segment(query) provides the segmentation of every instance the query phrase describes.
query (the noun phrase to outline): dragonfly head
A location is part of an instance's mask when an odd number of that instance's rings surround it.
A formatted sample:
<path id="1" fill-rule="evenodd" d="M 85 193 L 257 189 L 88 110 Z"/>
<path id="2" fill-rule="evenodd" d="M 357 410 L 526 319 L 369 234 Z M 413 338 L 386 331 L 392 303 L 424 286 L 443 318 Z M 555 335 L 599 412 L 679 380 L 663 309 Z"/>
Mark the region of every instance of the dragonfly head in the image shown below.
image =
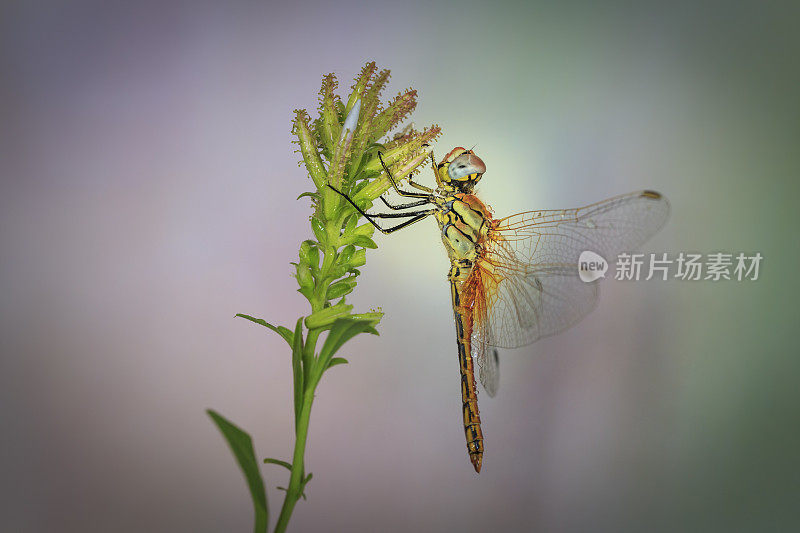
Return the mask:
<path id="1" fill-rule="evenodd" d="M 481 178 L 486 169 L 484 162 L 471 150 L 466 149 L 462 147 L 455 147 L 437 166 L 437 182 L 442 187 L 455 190 L 459 192 L 470 193 L 474 187 Z"/>

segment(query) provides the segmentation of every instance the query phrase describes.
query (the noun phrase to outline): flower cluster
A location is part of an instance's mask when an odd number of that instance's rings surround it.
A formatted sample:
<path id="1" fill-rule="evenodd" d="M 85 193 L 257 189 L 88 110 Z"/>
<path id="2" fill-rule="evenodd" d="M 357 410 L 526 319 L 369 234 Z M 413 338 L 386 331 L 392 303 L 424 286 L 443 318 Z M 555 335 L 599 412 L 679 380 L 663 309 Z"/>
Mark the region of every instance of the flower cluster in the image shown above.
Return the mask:
<path id="1" fill-rule="evenodd" d="M 411 89 L 402 91 L 386 105 L 381 104 L 380 96 L 389 78 L 389 70 L 378 71 L 374 62 L 369 62 L 355 80 L 346 103 L 336 94 L 338 83 L 333 74 L 324 75 L 319 95 L 319 117 L 312 121 L 306 110 L 296 110 L 293 130 L 304 164 L 317 190 L 300 195 L 311 197 L 314 207 L 311 224 L 315 239 L 302 242 L 296 269 L 299 290 L 312 304 L 312 314 L 305 319 L 306 328 L 313 329 L 327 326 L 338 318 L 350 316 L 352 308 L 344 299 L 355 287 L 360 267 L 365 264 L 365 248 L 377 248 L 371 238 L 375 228 L 369 223 L 359 224 L 360 215 L 336 192 L 326 185 L 331 184 L 365 210 L 391 186 L 378 157 L 379 152 L 394 177 L 401 179 L 416 172 L 426 161 L 429 153 L 426 146 L 440 134 L 440 128 L 435 125 L 418 132 L 410 125 L 389 139 L 387 133 L 402 123 L 416 107 L 416 91 Z M 359 316 L 379 321 L 381 313 L 369 313 Z"/>

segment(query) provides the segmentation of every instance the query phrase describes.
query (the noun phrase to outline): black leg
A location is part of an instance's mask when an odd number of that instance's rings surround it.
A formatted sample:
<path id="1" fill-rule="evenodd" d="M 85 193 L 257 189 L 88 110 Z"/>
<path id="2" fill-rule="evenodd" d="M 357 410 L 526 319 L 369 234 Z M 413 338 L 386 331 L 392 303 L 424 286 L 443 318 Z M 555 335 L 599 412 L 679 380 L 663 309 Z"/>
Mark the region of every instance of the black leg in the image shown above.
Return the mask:
<path id="1" fill-rule="evenodd" d="M 420 206 L 426 204 L 431 202 L 426 199 L 399 205 L 392 205 L 382 196 L 379 197 L 388 208 L 392 209 L 397 210 Z"/>
<path id="2" fill-rule="evenodd" d="M 359 212 L 364 216 L 368 218 L 402 218 L 420 215 L 423 214 L 428 215 L 433 213 L 437 209 L 429 209 L 417 211 L 408 212 L 404 213 L 382 213 L 370 214 L 366 213 L 359 209 Z"/>
<path id="3" fill-rule="evenodd" d="M 378 156 L 382 166 L 394 188 L 400 195 L 405 196 L 419 198 L 427 198 L 430 196 L 428 194 L 418 193 L 406 191 L 399 189 L 397 184 L 390 171 L 388 167 L 385 163 L 382 157 L 382 153 L 378 151 Z"/>
<path id="4" fill-rule="evenodd" d="M 375 227 L 385 234 L 389 234 L 397 230 L 401 229 L 421 220 L 425 218 L 432 213 L 428 213 L 419 215 L 396 226 L 389 228 L 385 229 L 381 228 L 371 221 Z"/>
<path id="5" fill-rule="evenodd" d="M 406 213 L 380 213 L 372 215 L 368 214 L 361 209 L 346 195 L 329 184 L 329 187 L 344 198 L 363 216 L 381 232 L 387 234 L 400 229 L 425 218 L 436 211 L 436 208 Z M 403 218 L 405 217 L 413 217 L 413 218 L 391 228 L 385 229 L 380 226 L 373 218 Z"/>

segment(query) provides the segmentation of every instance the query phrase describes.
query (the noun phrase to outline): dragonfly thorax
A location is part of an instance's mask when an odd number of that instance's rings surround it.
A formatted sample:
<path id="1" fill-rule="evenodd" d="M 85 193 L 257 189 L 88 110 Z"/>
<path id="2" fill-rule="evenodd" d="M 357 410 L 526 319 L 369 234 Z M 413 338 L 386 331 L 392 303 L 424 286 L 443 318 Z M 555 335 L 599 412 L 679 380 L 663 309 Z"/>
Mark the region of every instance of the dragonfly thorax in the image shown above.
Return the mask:
<path id="1" fill-rule="evenodd" d="M 442 234 L 442 239 L 451 261 L 458 262 L 466 261 L 471 263 L 477 260 L 480 247 L 485 239 L 490 226 L 491 212 L 476 196 L 459 192 L 446 197 L 441 202 L 435 215 L 439 224 Z"/>

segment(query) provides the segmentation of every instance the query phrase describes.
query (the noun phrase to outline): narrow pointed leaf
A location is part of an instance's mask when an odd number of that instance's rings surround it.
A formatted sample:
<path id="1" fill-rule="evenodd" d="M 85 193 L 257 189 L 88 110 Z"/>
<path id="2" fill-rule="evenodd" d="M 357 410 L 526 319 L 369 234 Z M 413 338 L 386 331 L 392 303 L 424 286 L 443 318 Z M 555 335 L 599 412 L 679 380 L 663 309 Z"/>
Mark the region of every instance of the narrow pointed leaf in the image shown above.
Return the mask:
<path id="1" fill-rule="evenodd" d="M 318 198 L 318 193 L 314 192 L 305 192 L 300 194 L 297 198 L 297 200 L 302 199 L 300 198 L 307 197 Z"/>
<path id="2" fill-rule="evenodd" d="M 292 369 L 293 373 L 295 426 L 297 428 L 302 407 L 304 390 L 305 390 L 305 379 L 302 361 L 304 348 L 302 331 L 303 317 L 297 320 L 295 331 L 293 335 L 294 339 L 292 346 Z"/>
<path id="3" fill-rule="evenodd" d="M 246 478 L 254 506 L 255 518 L 254 533 L 266 533 L 268 524 L 268 507 L 266 494 L 263 481 L 259 470 L 252 443 L 251 437 L 244 431 L 230 422 L 213 410 L 209 409 L 207 413 L 211 418 L 225 438 Z"/>
<path id="4" fill-rule="evenodd" d="M 266 327 L 279 334 L 289 345 L 291 347 L 293 343 L 293 336 L 291 330 L 283 326 L 275 326 L 269 323 L 262 319 L 256 318 L 248 315 L 242 314 L 236 314 L 235 317 L 240 317 L 248 320 L 255 323 Z"/>
<path id="5" fill-rule="evenodd" d="M 264 463 L 270 464 L 274 464 L 282 466 L 286 468 L 291 471 L 292 467 L 291 463 L 277 459 L 271 458 L 264 458 Z"/>
<path id="6" fill-rule="evenodd" d="M 348 364 L 348 362 L 345 358 L 337 357 L 333 357 L 328 365 L 328 368 L 341 364 Z"/>
<path id="7" fill-rule="evenodd" d="M 305 501 L 306 497 L 306 496 L 304 492 L 305 488 L 310 480 L 312 479 L 313 475 L 313 473 L 309 473 L 307 477 L 303 480 L 301 486 L 300 485 L 301 495 Z"/>
<path id="8" fill-rule="evenodd" d="M 370 320 L 359 320 L 348 317 L 337 319 L 332 326 L 321 351 L 319 357 L 322 369 L 327 368 L 334 354 L 351 338 L 369 328 L 371 328 L 374 322 Z M 315 381 L 320 377 L 317 374 Z"/>

